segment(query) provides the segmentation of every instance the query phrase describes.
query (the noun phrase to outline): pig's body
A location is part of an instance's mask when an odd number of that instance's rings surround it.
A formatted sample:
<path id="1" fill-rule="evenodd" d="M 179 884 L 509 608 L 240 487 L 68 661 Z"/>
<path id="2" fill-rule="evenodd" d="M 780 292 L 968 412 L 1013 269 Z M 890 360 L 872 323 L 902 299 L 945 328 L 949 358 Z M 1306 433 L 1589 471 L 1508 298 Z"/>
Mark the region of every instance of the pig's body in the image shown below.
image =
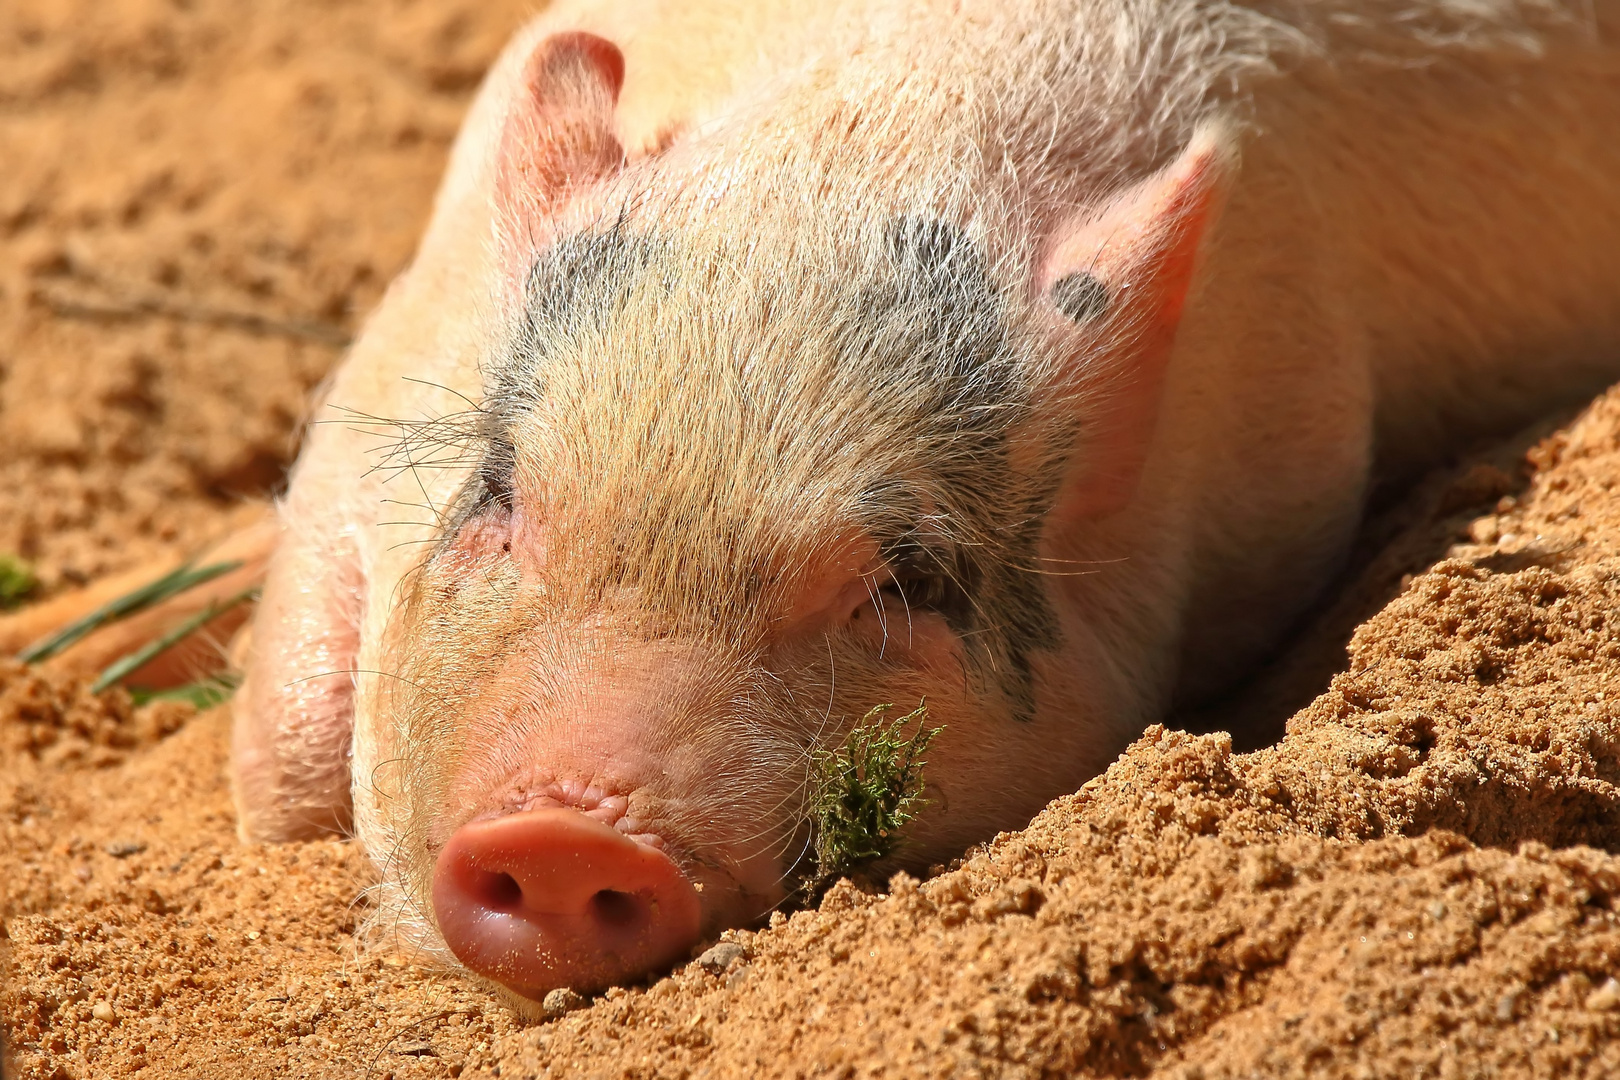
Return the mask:
<path id="1" fill-rule="evenodd" d="M 1468 435 L 1512 425 L 1610 380 L 1620 371 L 1620 68 L 1616 4 L 1307 3 L 1246 8 L 1123 0 L 674 4 L 561 4 L 521 34 L 492 73 L 459 141 L 417 262 L 394 286 L 330 388 L 332 405 L 407 423 L 397 432 L 334 423 L 313 429 L 283 511 L 285 530 L 256 625 L 256 655 L 239 706 L 236 770 L 245 835 L 269 839 L 352 826 L 384 872 L 387 918 L 528 997 L 565 983 L 602 984 L 680 954 L 699 931 L 745 921 L 777 902 L 801 846 L 806 750 L 880 703 L 927 701 L 945 729 L 929 758 L 932 804 L 910 837 L 909 862 L 926 865 L 1027 817 L 1098 770 L 1174 700 L 1215 691 L 1266 652 L 1334 572 L 1376 477 L 1410 472 Z M 490 914 L 447 867 L 497 831 L 548 866 L 595 843 L 627 878 L 585 895 L 648 896 L 670 916 L 620 963 L 591 958 L 589 919 L 555 939 L 481 937 Z M 530 865 L 487 871 L 530 888 Z"/>

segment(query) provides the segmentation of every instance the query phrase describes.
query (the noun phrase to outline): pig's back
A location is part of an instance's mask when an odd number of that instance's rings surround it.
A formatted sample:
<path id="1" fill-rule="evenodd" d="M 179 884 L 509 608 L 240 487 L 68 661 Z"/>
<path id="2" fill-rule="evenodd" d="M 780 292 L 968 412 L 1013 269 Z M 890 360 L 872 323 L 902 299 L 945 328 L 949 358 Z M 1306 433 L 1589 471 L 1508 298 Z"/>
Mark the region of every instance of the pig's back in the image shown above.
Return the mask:
<path id="1" fill-rule="evenodd" d="M 1620 378 L 1620 142 L 1620 56 L 1613 0 L 1589 8 L 1587 22 L 1552 4 L 1451 5 L 1299 4 L 1283 13 L 1303 34 L 1233 89 L 1225 106 L 1247 119 L 1240 174 L 1206 254 L 1200 282 L 1183 323 L 1135 544 L 1185 568 L 1183 698 L 1207 696 L 1264 653 L 1336 570 L 1371 482 L 1408 476 L 1474 436 L 1507 429 Z"/>
<path id="2" fill-rule="evenodd" d="M 1254 97 L 1258 134 L 1250 142 L 1254 166 L 1291 169 L 1288 212 L 1317 222 L 1328 287 L 1339 291 L 1347 328 L 1360 336 L 1376 400 L 1376 443 L 1381 470 L 1396 474 L 1422 467 L 1466 439 L 1528 422 L 1558 398 L 1585 397 L 1620 376 L 1620 138 L 1620 4 L 1603 0 L 1578 12 L 1559 4 L 1432 5 L 1426 27 L 1410 5 L 1381 28 L 1379 4 L 1364 5 L 1364 21 L 1319 29 L 1325 59 L 1304 59 L 1285 81 L 1261 86 Z M 1279 208 L 1249 201 L 1246 212 L 1276 216 Z"/>

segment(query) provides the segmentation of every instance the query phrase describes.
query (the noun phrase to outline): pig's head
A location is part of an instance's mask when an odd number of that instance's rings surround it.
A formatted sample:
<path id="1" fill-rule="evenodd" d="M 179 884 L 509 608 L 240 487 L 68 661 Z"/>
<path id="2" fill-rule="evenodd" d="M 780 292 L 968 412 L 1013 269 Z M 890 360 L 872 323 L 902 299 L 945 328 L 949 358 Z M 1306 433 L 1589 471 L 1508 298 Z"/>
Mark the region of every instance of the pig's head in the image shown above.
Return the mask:
<path id="1" fill-rule="evenodd" d="M 1156 388 L 1214 186 L 1215 154 L 1206 145 L 1116 201 L 1044 222 L 995 206 L 852 137 L 845 152 L 806 157 L 801 125 L 757 125 L 745 147 L 714 136 L 623 168 L 609 151 L 616 54 L 597 39 L 570 38 L 536 60 L 497 171 L 510 318 L 488 350 L 485 397 L 471 422 L 467 479 L 436 547 L 403 587 L 385 650 L 390 674 L 380 700 L 392 734 L 374 778 L 395 884 L 465 965 L 532 1000 L 557 987 L 596 988 L 670 963 L 705 935 L 758 918 L 789 895 L 813 844 L 807 809 L 811 756 L 878 704 L 927 705 L 938 736 L 926 771 L 928 805 L 894 865 L 927 865 L 1028 816 L 1104 764 L 1135 725 L 1104 639 L 1077 602 L 1066 532 L 1121 505 L 1142 465 Z M 575 190 L 568 208 L 526 190 Z"/>

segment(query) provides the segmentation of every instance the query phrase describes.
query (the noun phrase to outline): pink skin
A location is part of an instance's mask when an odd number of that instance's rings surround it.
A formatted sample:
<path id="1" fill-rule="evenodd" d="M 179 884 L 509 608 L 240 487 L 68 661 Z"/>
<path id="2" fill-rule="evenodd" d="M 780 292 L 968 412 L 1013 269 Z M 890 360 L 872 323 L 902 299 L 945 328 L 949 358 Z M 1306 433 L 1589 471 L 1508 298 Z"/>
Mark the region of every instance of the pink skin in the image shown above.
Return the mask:
<path id="1" fill-rule="evenodd" d="M 439 928 L 451 950 L 466 967 L 534 1000 L 561 986 L 592 991 L 663 967 L 684 956 L 705 930 L 750 921 L 783 897 L 781 861 L 770 854 L 740 853 L 724 872 L 684 856 L 682 836 L 665 834 L 657 811 L 637 811 L 645 787 L 637 777 L 681 772 L 679 764 L 644 759 L 637 730 L 659 722 L 663 705 L 658 689 L 681 684 L 681 669 L 694 667 L 693 659 L 674 652 L 640 668 L 637 687 L 605 673 L 605 686 L 584 672 L 576 682 L 585 694 L 574 707 L 594 717 L 591 725 L 546 723 L 510 716 L 487 727 L 511 735 L 535 769 L 499 777 L 486 771 L 486 761 L 509 760 L 507 747 L 489 746 L 457 781 L 474 815 L 450 834 L 436 860 L 431 894 Z M 783 621 L 777 644 L 790 649 L 845 628 L 919 667 L 960 673 L 959 643 L 938 616 L 906 612 L 895 596 L 880 592 L 887 572 L 871 567 L 875 546 L 868 541 L 828 561 L 829 570 L 801 591 L 793 616 Z M 472 524 L 455 545 L 463 550 L 505 545 L 506 529 Z M 594 777 L 590 782 L 545 777 Z"/>
<path id="2" fill-rule="evenodd" d="M 555 806 L 475 821 L 459 828 L 439 856 L 434 874 L 433 901 L 439 925 L 453 953 L 470 968 L 532 999 L 559 985 L 596 990 L 667 964 L 685 952 L 698 935 L 701 922 L 700 895 L 667 854 L 577 810 Z"/>

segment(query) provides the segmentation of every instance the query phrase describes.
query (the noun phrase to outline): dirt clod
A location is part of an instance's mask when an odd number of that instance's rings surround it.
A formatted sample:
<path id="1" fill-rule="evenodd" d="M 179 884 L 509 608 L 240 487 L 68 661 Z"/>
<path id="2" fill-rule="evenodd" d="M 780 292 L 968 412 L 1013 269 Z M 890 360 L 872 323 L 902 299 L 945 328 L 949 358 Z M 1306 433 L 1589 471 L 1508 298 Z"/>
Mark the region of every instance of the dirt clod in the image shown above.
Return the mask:
<path id="1" fill-rule="evenodd" d="M 696 963 L 711 975 L 720 975 L 725 973 L 745 957 L 746 951 L 743 946 L 734 942 L 722 941 L 704 951 L 698 958 Z"/>

